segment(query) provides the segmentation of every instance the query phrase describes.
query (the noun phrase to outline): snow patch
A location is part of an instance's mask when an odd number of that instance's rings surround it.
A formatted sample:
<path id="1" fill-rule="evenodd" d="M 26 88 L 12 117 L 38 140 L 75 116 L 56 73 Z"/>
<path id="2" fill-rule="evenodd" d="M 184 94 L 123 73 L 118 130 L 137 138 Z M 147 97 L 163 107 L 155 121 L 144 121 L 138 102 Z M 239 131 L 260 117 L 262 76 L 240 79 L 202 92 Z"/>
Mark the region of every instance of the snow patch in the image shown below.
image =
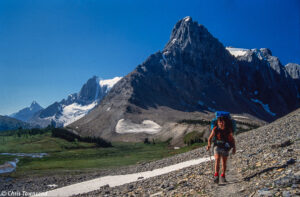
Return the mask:
<path id="1" fill-rule="evenodd" d="M 250 119 L 248 117 L 244 116 L 236 115 L 232 115 L 233 118 L 239 118 Z"/>
<path id="2" fill-rule="evenodd" d="M 178 40 L 175 38 L 170 42 L 173 44 Z"/>
<path id="3" fill-rule="evenodd" d="M 226 47 L 226 51 L 227 49 L 230 53 L 232 55 L 236 57 L 242 56 L 246 55 L 247 51 L 249 51 L 248 49 L 238 48 Z"/>
<path id="4" fill-rule="evenodd" d="M 62 115 L 59 117 L 58 121 L 62 123 L 63 123 L 64 126 L 66 126 L 83 117 L 84 116 L 92 109 L 97 105 L 97 103 L 96 101 L 88 105 L 81 105 L 77 103 L 74 103 L 64 107 L 62 111 Z"/>
<path id="5" fill-rule="evenodd" d="M 121 77 L 114 77 L 113 79 L 101 80 L 99 80 L 99 83 L 101 87 L 102 87 L 106 86 L 107 88 L 106 92 L 107 92 L 121 79 L 123 78 Z"/>
<path id="6" fill-rule="evenodd" d="M 210 156 L 204 158 L 200 158 L 187 161 L 168 166 L 161 168 L 155 169 L 151 171 L 147 171 L 130 174 L 120 175 L 106 176 L 79 183 L 74 184 L 66 186 L 39 194 L 34 196 L 69 196 L 81 194 L 90 192 L 96 190 L 105 185 L 109 185 L 109 187 L 113 187 L 122 185 L 133 182 L 139 181 L 141 176 L 144 178 L 140 180 L 142 180 L 168 173 L 185 168 L 191 166 L 198 165 L 201 163 L 210 161 Z"/>
<path id="7" fill-rule="evenodd" d="M 46 186 L 52 188 L 58 187 L 58 185 L 54 184 L 50 184 Z"/>
<path id="8" fill-rule="evenodd" d="M 185 23 L 186 22 L 191 20 L 191 18 L 192 17 L 188 16 L 184 18 Z"/>
<path id="9" fill-rule="evenodd" d="M 164 61 L 167 62 L 167 60 L 165 56 L 166 53 L 163 53 L 162 56 Z"/>
<path id="10" fill-rule="evenodd" d="M 251 99 L 253 102 L 258 103 L 263 107 L 265 111 L 269 113 L 270 115 L 275 116 L 276 116 L 276 113 L 271 112 L 269 108 L 268 104 L 263 104 L 263 102 L 257 99 Z"/>
<path id="11" fill-rule="evenodd" d="M 115 129 L 117 133 L 123 134 L 128 133 L 140 133 L 155 134 L 161 131 L 161 126 L 151 120 L 145 120 L 141 123 L 143 124 L 138 124 L 134 123 L 129 120 L 120 119 L 117 124 Z"/>

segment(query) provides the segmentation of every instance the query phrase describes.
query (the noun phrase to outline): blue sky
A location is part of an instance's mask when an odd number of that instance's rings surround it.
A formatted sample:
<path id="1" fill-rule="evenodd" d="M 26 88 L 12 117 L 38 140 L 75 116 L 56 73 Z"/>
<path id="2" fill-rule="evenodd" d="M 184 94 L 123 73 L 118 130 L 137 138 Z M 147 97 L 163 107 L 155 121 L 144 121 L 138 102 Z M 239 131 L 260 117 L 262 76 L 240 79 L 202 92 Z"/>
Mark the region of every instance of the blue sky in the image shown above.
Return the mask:
<path id="1" fill-rule="evenodd" d="M 290 62 L 300 63 L 300 0 L 254 0 L 250 1 L 230 0 L 215 0 L 173 1 L 153 0 L 149 1 L 131 0 L 124 1 L 120 0 L 47 0 L 42 1 L 36 0 L 0 0 L 0 115 L 9 114 L 29 105 L 34 99 L 44 107 L 54 102 L 63 99 L 69 94 L 78 92 L 83 84 L 94 75 L 106 79 L 118 76 L 125 76 L 146 59 L 150 54 L 163 49 L 169 38 L 172 29 L 176 22 L 186 16 L 190 16 L 196 21 L 206 26 L 208 30 L 226 46 L 231 46 L 245 48 L 270 48 L 274 56 L 278 56 L 283 64 Z"/>

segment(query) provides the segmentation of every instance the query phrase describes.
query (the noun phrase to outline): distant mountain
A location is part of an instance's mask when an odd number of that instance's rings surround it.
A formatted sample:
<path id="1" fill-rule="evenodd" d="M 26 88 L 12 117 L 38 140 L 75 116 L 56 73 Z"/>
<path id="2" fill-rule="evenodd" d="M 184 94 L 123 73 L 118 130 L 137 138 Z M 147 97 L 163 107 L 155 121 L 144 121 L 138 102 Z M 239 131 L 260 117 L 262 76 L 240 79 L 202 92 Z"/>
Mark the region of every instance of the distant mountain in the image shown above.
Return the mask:
<path id="1" fill-rule="evenodd" d="M 116 83 L 122 78 L 120 77 L 116 77 L 112 79 L 104 80 L 100 80 L 98 77 L 94 76 L 87 81 L 82 87 L 79 93 L 75 93 L 70 95 L 65 99 L 59 102 L 55 102 L 46 108 L 38 112 L 34 117 L 29 120 L 30 123 L 39 125 L 44 128 L 50 124 L 54 126 L 59 127 L 65 126 L 75 121 L 84 116 L 98 104 L 114 85 Z"/>
<path id="2" fill-rule="evenodd" d="M 219 110 L 229 111 L 233 114 L 241 114 L 264 121 L 272 121 L 292 111 L 299 107 L 299 100 L 295 81 L 281 63 L 277 57 L 273 56 L 269 49 L 247 49 L 225 48 L 204 26 L 193 21 L 191 17 L 186 17 L 176 23 L 172 31 L 170 39 L 162 51 L 157 52 L 151 55 L 133 71 L 119 81 L 110 91 L 99 105 L 87 115 L 66 127 L 84 136 L 100 136 L 111 141 L 141 141 L 146 137 L 160 139 L 177 138 L 187 132 L 186 126 L 178 125 L 178 121 L 185 119 L 204 119 L 209 120 L 213 115 L 214 111 Z"/>
<path id="3" fill-rule="evenodd" d="M 0 131 L 11 130 L 17 129 L 21 127 L 25 129 L 31 128 L 30 124 L 24 122 L 7 116 L 1 116 L 0 114 Z"/>
<path id="4" fill-rule="evenodd" d="M 31 107 L 27 107 L 23 109 L 22 109 L 19 111 L 10 115 L 10 117 L 15 118 L 22 121 L 26 122 L 31 119 L 34 115 L 34 114 L 43 109 L 36 101 L 33 101 L 30 106 Z"/>
<path id="5" fill-rule="evenodd" d="M 294 79 L 297 86 L 297 93 L 298 91 L 297 97 L 300 98 L 300 65 L 298 64 L 292 63 L 290 63 L 286 65 L 285 68 L 291 77 L 292 78 Z"/>

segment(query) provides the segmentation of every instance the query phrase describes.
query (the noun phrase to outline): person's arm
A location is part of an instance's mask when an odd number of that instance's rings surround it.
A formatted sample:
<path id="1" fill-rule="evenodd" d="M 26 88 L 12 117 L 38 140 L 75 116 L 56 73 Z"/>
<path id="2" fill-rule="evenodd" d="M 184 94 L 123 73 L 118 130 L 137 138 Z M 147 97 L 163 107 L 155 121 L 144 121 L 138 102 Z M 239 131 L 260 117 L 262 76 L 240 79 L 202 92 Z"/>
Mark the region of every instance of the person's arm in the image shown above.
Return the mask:
<path id="1" fill-rule="evenodd" d="M 212 139 L 215 135 L 215 131 L 216 127 L 214 127 L 208 139 L 208 143 L 207 150 L 209 150 L 211 146 L 211 141 Z"/>
<path id="2" fill-rule="evenodd" d="M 235 154 L 236 152 L 236 147 L 235 140 L 233 136 L 233 134 L 231 131 L 229 135 L 230 135 L 230 140 L 231 138 L 233 148 L 232 153 Z"/>

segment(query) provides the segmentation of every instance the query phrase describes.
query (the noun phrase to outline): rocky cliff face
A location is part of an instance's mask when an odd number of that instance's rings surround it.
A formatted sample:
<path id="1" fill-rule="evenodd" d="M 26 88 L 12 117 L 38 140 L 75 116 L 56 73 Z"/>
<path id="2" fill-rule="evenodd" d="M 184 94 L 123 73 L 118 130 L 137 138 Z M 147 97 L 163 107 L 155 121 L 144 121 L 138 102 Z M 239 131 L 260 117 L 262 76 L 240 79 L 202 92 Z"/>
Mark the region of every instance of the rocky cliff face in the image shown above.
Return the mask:
<path id="1" fill-rule="evenodd" d="M 297 88 L 297 97 L 300 98 L 300 65 L 298 64 L 292 63 L 290 63 L 286 65 L 285 68 L 291 77 L 295 81 Z"/>
<path id="2" fill-rule="evenodd" d="M 172 31 L 170 39 L 163 50 L 153 54 L 133 71 L 116 84 L 98 107 L 86 116 L 70 125 L 68 128 L 83 135 L 100 136 L 111 140 L 138 141 L 150 136 L 154 138 L 166 139 L 176 134 L 168 129 L 178 121 L 184 119 L 210 119 L 214 110 L 225 110 L 235 114 L 246 114 L 246 116 L 266 121 L 271 121 L 300 106 L 295 83 L 277 57 L 272 56 L 271 51 L 267 49 L 244 50 L 236 55 L 231 48 L 225 48 L 217 39 L 212 36 L 204 26 L 200 25 L 188 16 L 176 23 Z"/>

